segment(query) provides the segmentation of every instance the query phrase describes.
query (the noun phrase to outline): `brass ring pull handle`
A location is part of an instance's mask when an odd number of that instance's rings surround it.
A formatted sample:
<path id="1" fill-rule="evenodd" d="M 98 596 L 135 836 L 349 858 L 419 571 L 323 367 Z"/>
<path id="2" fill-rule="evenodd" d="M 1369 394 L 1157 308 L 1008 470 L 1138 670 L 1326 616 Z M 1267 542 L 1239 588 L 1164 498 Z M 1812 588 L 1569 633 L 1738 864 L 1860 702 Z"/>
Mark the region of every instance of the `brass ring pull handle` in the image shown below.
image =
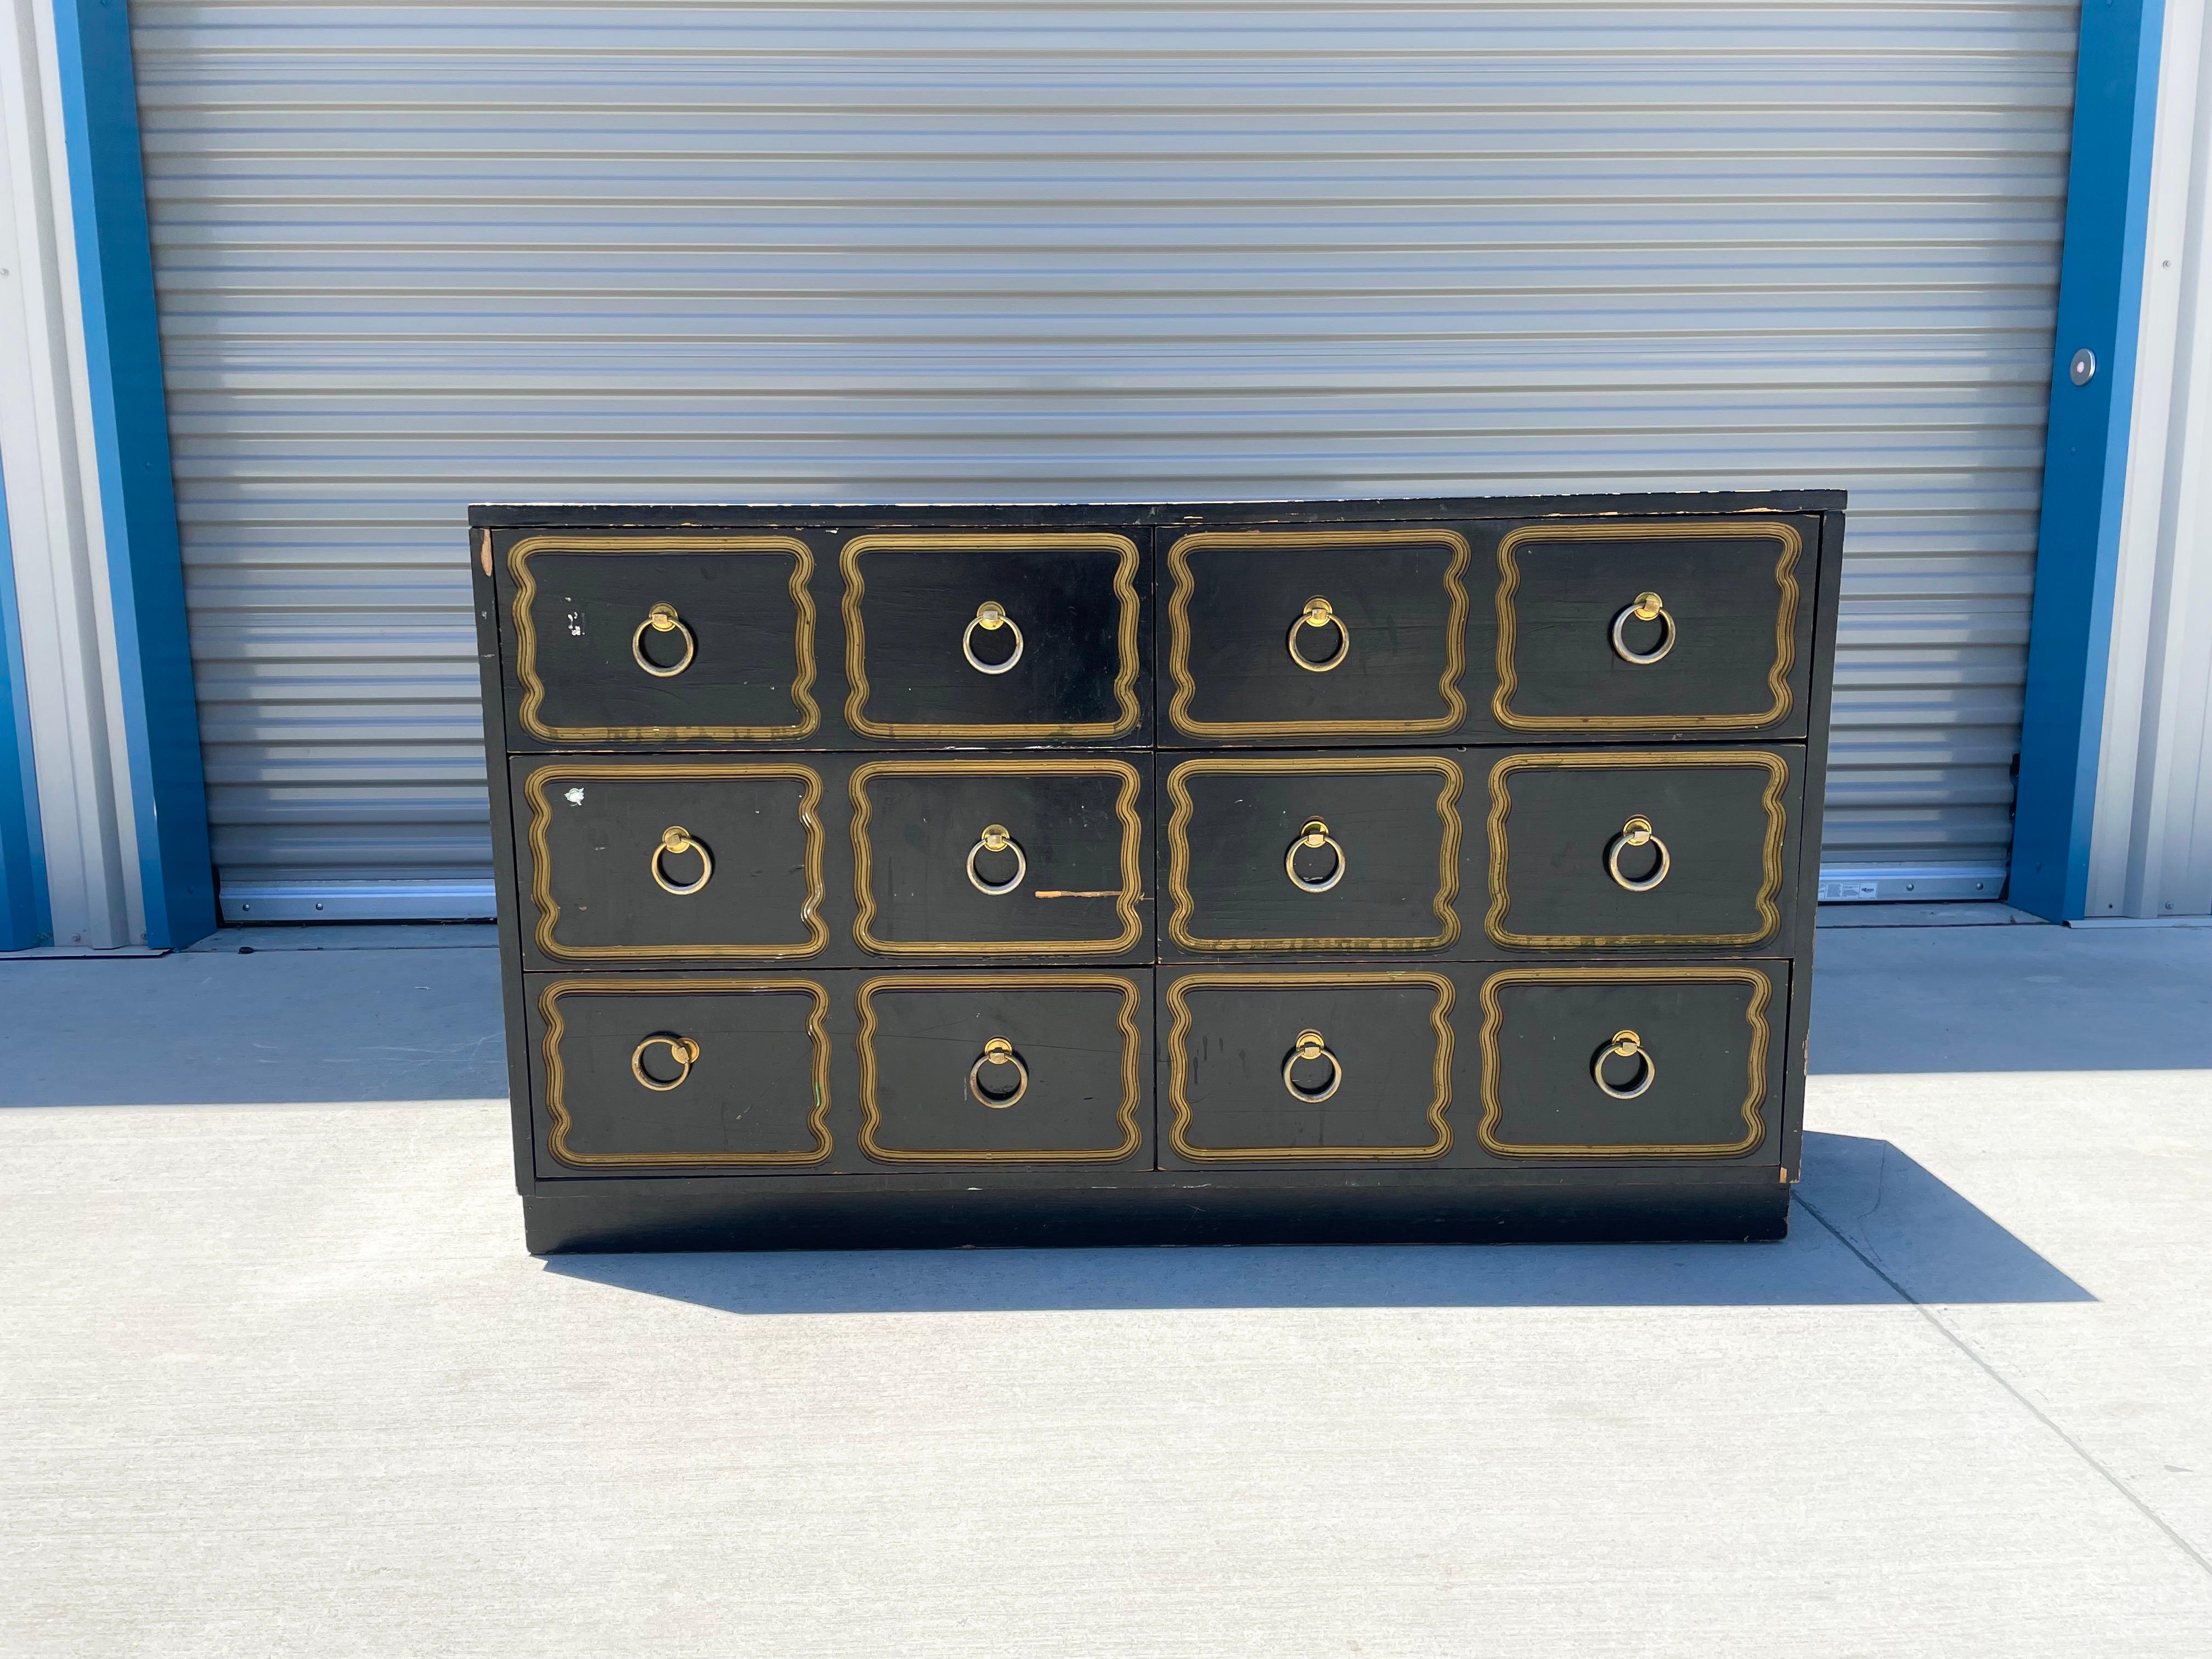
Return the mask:
<path id="1" fill-rule="evenodd" d="M 696 654 L 696 637 L 679 617 L 674 606 L 665 602 L 657 602 L 651 606 L 646 618 L 633 634 L 632 648 L 634 659 L 645 672 L 658 678 L 671 678 L 681 674 L 691 665 Z M 660 666 L 647 658 L 643 647 L 647 630 L 660 633 L 676 632 L 682 636 L 683 655 L 672 666 Z"/>
<path id="2" fill-rule="evenodd" d="M 1631 605 L 1622 609 L 1613 618 L 1611 629 L 1612 650 L 1623 660 L 1637 666 L 1655 664 L 1668 655 L 1676 641 L 1676 625 L 1656 593 L 1647 592 L 1638 594 Z M 1644 622 L 1659 621 L 1662 625 L 1662 639 L 1650 651 L 1639 653 L 1632 649 L 1626 643 L 1623 633 L 1631 618 Z"/>
<path id="3" fill-rule="evenodd" d="M 969 665 L 979 672 L 989 675 L 1003 674 L 1012 669 L 1022 657 L 1024 643 L 1022 629 L 1007 617 L 1003 606 L 994 600 L 982 603 L 962 635 L 962 653 Z M 977 657 L 973 647 L 975 633 L 979 628 L 988 633 L 1003 628 L 1012 631 L 1014 650 L 1002 661 L 995 664 L 987 663 Z"/>
<path id="4" fill-rule="evenodd" d="M 1608 1097 L 1626 1101 L 1641 1096 L 1650 1087 L 1656 1077 L 1656 1062 L 1642 1046 L 1638 1034 L 1630 1030 L 1619 1030 L 1598 1052 L 1592 1063 L 1592 1075 L 1598 1087 Z M 1622 1089 L 1608 1082 L 1603 1072 L 1607 1060 L 1616 1058 L 1638 1060 L 1638 1066 L 1632 1085 Z"/>
<path id="5" fill-rule="evenodd" d="M 707 846 L 693 838 L 681 824 L 666 827 L 649 856 L 649 868 L 653 881 L 665 891 L 674 896 L 688 896 L 700 891 L 708 883 L 714 868 Z M 688 852 L 696 853 L 702 866 L 697 878 L 685 885 L 671 883 L 664 870 L 662 861 L 665 855 L 683 854 Z"/>
<path id="6" fill-rule="evenodd" d="M 1624 890 L 1632 892 L 1648 891 L 1658 886 L 1668 874 L 1672 860 L 1666 843 L 1656 834 L 1649 818 L 1634 815 L 1625 822 L 1620 831 L 1608 843 L 1606 857 L 1607 868 L 1613 880 Z M 1639 879 L 1631 879 L 1623 873 L 1620 862 L 1623 851 L 1648 845 L 1656 849 L 1659 862 L 1650 874 Z"/>
<path id="7" fill-rule="evenodd" d="M 1009 1039 L 995 1036 L 987 1042 L 981 1056 L 975 1061 L 968 1076 L 968 1087 L 972 1096 L 983 1106 L 999 1110 L 1017 1104 L 1025 1092 L 1030 1079 L 1026 1066 L 1013 1049 Z M 997 1096 L 989 1092 L 981 1085 L 981 1074 L 985 1066 L 1012 1066 L 1016 1073 L 1016 1085 L 1011 1092 Z"/>
<path id="8" fill-rule="evenodd" d="M 1022 849 L 1002 824 L 988 824 L 967 855 L 966 871 L 969 880 L 979 891 L 989 896 L 1000 896 L 1016 890 L 1026 876 L 1026 858 Z M 1016 861 L 1015 873 L 1006 882 L 995 884 L 986 882 L 978 872 L 975 861 L 986 851 L 994 853 L 1012 851 Z"/>
<path id="9" fill-rule="evenodd" d="M 642 1041 L 633 1052 L 630 1061 L 633 1075 L 641 1085 L 650 1090 L 664 1092 L 677 1089 L 687 1079 L 702 1051 L 699 1044 L 693 1039 L 665 1034 L 656 1034 Z M 643 1061 L 647 1051 L 657 1046 L 665 1046 L 680 1069 L 677 1077 L 666 1083 L 655 1079 L 644 1068 Z"/>
<path id="10" fill-rule="evenodd" d="M 1314 1029 L 1298 1032 L 1292 1051 L 1283 1062 L 1282 1075 L 1285 1088 L 1296 1099 L 1305 1103 L 1320 1103 L 1332 1097 L 1342 1083 L 1345 1068 L 1336 1056 L 1326 1048 L 1322 1035 Z M 1292 1066 L 1301 1061 L 1312 1061 L 1319 1060 L 1328 1061 L 1331 1072 L 1327 1085 L 1312 1090 L 1300 1086 L 1291 1076 Z"/>
<path id="11" fill-rule="evenodd" d="M 1284 866 L 1290 881 L 1302 890 L 1310 893 L 1327 892 L 1339 884 L 1346 872 L 1348 860 L 1341 846 L 1329 835 L 1327 824 L 1319 819 L 1308 821 L 1285 854 Z M 1332 849 L 1335 860 L 1328 874 L 1320 880 L 1311 880 L 1301 876 L 1295 866 L 1296 857 L 1302 849 L 1317 849 L 1325 846 Z"/>
<path id="12" fill-rule="evenodd" d="M 1325 598 L 1316 596 L 1307 601 L 1298 618 L 1291 623 L 1287 637 L 1287 647 L 1291 659 L 1300 667 L 1312 672 L 1328 672 L 1345 661 L 1349 651 L 1349 629 Z M 1337 651 L 1325 660 L 1316 661 L 1308 659 L 1297 649 L 1300 629 L 1324 629 L 1334 626 L 1340 635 Z"/>

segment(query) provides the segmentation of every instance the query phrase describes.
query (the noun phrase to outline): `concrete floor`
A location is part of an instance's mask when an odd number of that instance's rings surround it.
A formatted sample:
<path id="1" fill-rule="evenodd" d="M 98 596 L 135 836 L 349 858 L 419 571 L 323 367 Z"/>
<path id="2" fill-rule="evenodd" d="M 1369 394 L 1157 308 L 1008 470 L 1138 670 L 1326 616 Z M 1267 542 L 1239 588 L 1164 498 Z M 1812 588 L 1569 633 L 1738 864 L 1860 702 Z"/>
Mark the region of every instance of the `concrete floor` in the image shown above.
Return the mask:
<path id="1" fill-rule="evenodd" d="M 151 961 L 0 963 L 0 1169 L 9 1268 L 0 1366 L 0 1653 L 117 1656 L 2191 1656 L 2212 1640 L 2212 933 L 2005 927 L 1824 931 L 1805 1176 L 1790 1240 L 1776 1246 L 1314 1249 L 529 1259 L 510 1185 L 491 951 L 464 933 L 315 951 L 228 948 Z"/>

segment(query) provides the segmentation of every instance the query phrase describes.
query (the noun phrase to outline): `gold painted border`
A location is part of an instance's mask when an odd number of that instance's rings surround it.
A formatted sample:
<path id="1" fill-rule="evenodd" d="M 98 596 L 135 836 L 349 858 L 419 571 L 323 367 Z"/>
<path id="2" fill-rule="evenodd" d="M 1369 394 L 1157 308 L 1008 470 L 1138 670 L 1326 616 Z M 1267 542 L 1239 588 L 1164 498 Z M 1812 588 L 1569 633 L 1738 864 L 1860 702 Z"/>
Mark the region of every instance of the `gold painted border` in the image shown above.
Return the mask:
<path id="1" fill-rule="evenodd" d="M 1185 760 L 1170 772 L 1165 788 L 1173 805 L 1168 829 L 1169 866 L 1166 886 L 1172 902 L 1168 932 L 1175 945 L 1189 951 L 1425 951 L 1445 948 L 1459 938 L 1460 921 L 1455 908 L 1462 827 L 1456 807 L 1465 781 L 1460 766 L 1448 757 L 1334 757 L 1325 755 L 1280 758 L 1228 755 Z M 1188 826 L 1195 809 L 1185 781 L 1187 775 L 1206 774 L 1395 774 L 1431 771 L 1445 781 L 1437 799 L 1437 813 L 1444 828 L 1439 854 L 1438 888 L 1431 906 L 1441 926 L 1436 934 L 1413 939 L 1370 938 L 1297 938 L 1224 939 L 1194 936 L 1188 927 L 1195 902 L 1189 889 Z"/>
<path id="2" fill-rule="evenodd" d="M 826 988 L 810 979 L 726 978 L 611 979 L 604 976 L 558 980 L 544 988 L 538 1004 L 545 1025 L 542 1050 L 546 1081 L 545 1103 L 551 1123 L 547 1146 L 552 1158 L 574 1168 L 684 1168 L 795 1166 L 816 1164 L 830 1158 L 834 1143 L 829 1130 L 830 1045 L 825 1025 L 830 999 Z M 562 996 L 573 994 L 625 994 L 793 993 L 806 992 L 814 1000 L 806 1027 L 812 1051 L 811 1070 L 815 1099 L 806 1122 L 817 1146 L 811 1152 L 704 1154 L 668 1153 L 583 1154 L 568 1152 L 565 1143 L 572 1121 L 563 1103 L 565 1075 L 559 1046 L 566 1028 L 557 1004 Z"/>
<path id="3" fill-rule="evenodd" d="M 1110 532 L 911 532 L 863 534 L 847 543 L 842 555 L 847 671 L 850 688 L 846 704 L 847 722 L 854 732 L 873 737 L 896 738 L 1107 738 L 1134 731 L 1141 714 L 1134 688 L 1139 668 L 1138 635 L 1140 605 L 1134 580 L 1139 559 L 1138 546 L 1129 537 Z M 954 724 L 888 722 L 872 720 L 865 712 L 871 689 L 866 669 L 862 603 L 866 590 L 858 560 L 866 552 L 892 550 L 930 551 L 1109 551 L 1121 556 L 1112 586 L 1121 605 L 1115 641 L 1120 666 L 1112 688 L 1121 712 L 1116 720 L 1066 724 Z"/>
<path id="4" fill-rule="evenodd" d="M 1127 1158 L 1136 1151 L 1143 1139 L 1138 1114 L 1142 1103 L 1140 1039 L 1136 1019 L 1141 994 L 1133 979 L 1119 974 L 1026 972 L 1017 975 L 935 974 L 908 973 L 866 980 L 856 994 L 860 1024 L 857 1039 L 862 1122 L 859 1142 L 867 1157 L 886 1163 L 1108 1163 Z M 886 987 L 893 991 L 924 989 L 1109 989 L 1121 991 L 1122 1000 L 1117 1020 L 1122 1039 L 1121 1076 L 1123 1098 L 1117 1117 L 1124 1135 L 1112 1148 L 1068 1150 L 939 1149 L 923 1152 L 884 1147 L 876 1138 L 884 1119 L 877 1098 L 877 1065 L 872 1044 L 878 1029 L 873 996 Z"/>
<path id="5" fill-rule="evenodd" d="M 1766 940 L 1778 930 L 1780 917 L 1776 900 L 1781 888 L 1787 817 L 1783 798 L 1788 778 L 1787 762 L 1779 756 L 1762 750 L 1654 750 L 1572 754 L 1516 754 L 1502 758 L 1492 769 L 1489 784 L 1491 807 L 1488 818 L 1490 908 L 1485 921 L 1486 934 L 1499 945 L 1534 948 L 1583 948 L 1658 945 L 1748 945 Z M 1670 933 L 1578 935 L 1530 934 L 1510 931 L 1504 925 L 1511 904 L 1507 874 L 1510 774 L 1525 769 L 1618 769 L 1666 766 L 1735 769 L 1765 768 L 1770 778 L 1761 802 L 1768 821 L 1762 851 L 1762 883 L 1754 902 L 1763 926 L 1750 933 L 1701 934 Z"/>
<path id="6" fill-rule="evenodd" d="M 1013 760 L 907 760 L 870 762 L 855 768 L 849 779 L 856 904 L 854 935 L 860 948 L 881 956 L 1012 955 L 1081 956 L 1115 953 L 1135 945 L 1145 930 L 1137 906 L 1143 890 L 1140 857 L 1143 823 L 1136 809 L 1142 786 L 1141 775 L 1126 762 L 1105 757 L 1038 757 Z M 878 776 L 945 776 L 1097 775 L 1119 779 L 1121 786 L 1114 810 L 1122 826 L 1120 870 L 1122 884 L 1115 902 L 1123 931 L 1111 939 L 1063 941 L 896 941 L 879 939 L 871 930 L 877 911 L 872 887 L 872 856 L 868 834 L 872 815 L 866 784 Z"/>
<path id="7" fill-rule="evenodd" d="M 525 729 L 540 740 L 568 743 L 704 739 L 766 740 L 798 738 L 812 733 L 820 724 L 820 710 L 810 694 L 815 673 L 813 643 L 815 617 L 809 586 L 813 566 L 812 552 L 805 541 L 789 536 L 628 536 L 549 533 L 523 537 L 510 546 L 507 561 L 516 586 L 513 605 L 517 641 L 516 671 L 524 692 L 518 718 Z M 772 726 L 555 726 L 538 719 L 545 691 L 535 662 L 537 640 L 532 608 L 538 587 L 528 562 L 533 554 L 554 551 L 586 553 L 769 553 L 790 555 L 795 562 L 788 588 L 795 608 L 794 656 L 796 671 L 789 692 L 799 717 L 793 724 Z"/>
<path id="8" fill-rule="evenodd" d="M 1501 576 L 1495 597 L 1498 627 L 1496 656 L 1498 683 L 1492 702 L 1495 720 L 1508 729 L 1531 731 L 1595 731 L 1641 729 L 1752 729 L 1777 723 L 1788 715 L 1794 698 L 1788 678 L 1794 662 L 1799 586 L 1794 570 L 1802 550 L 1802 538 L 1796 525 L 1784 520 L 1748 517 L 1679 522 L 1642 521 L 1524 525 L 1504 536 L 1496 552 Z M 1527 541 L 1656 539 L 1707 539 L 1729 537 L 1772 538 L 1782 544 L 1775 571 L 1779 596 L 1776 629 L 1776 656 L 1767 678 L 1773 702 L 1766 710 L 1746 714 L 1528 715 L 1514 713 L 1510 704 L 1518 684 L 1516 659 L 1516 616 L 1513 600 L 1521 580 L 1516 550 Z"/>
<path id="9" fill-rule="evenodd" d="M 538 911 L 534 941 L 544 956 L 574 961 L 656 959 L 750 959 L 809 957 L 823 950 L 830 933 L 819 913 L 824 896 L 824 832 L 817 813 L 824 786 L 813 768 L 794 763 L 675 763 L 659 765 L 582 761 L 539 766 L 528 775 L 523 789 L 532 815 L 527 837 L 532 854 L 532 898 Z M 664 945 L 659 947 L 562 945 L 553 937 L 561 910 L 551 891 L 552 878 L 547 835 L 551 810 L 543 793 L 546 780 L 556 778 L 645 779 L 658 781 L 777 779 L 798 781 L 803 787 L 799 815 L 805 834 L 805 869 L 808 890 L 799 915 L 809 935 L 806 944 Z"/>
<path id="10" fill-rule="evenodd" d="M 1470 544 L 1459 532 L 1442 528 L 1205 531 L 1183 536 L 1171 545 L 1166 560 L 1173 584 L 1168 606 L 1169 672 L 1175 689 L 1170 702 L 1170 720 L 1179 731 L 1193 736 L 1222 738 L 1436 734 L 1455 731 L 1464 720 L 1467 705 L 1460 686 L 1466 668 L 1465 637 L 1469 604 L 1463 578 L 1471 559 Z M 1190 636 L 1188 606 L 1194 583 L 1188 562 L 1190 552 L 1209 547 L 1257 544 L 1332 547 L 1420 543 L 1445 544 L 1454 550 L 1443 581 L 1449 596 L 1447 664 L 1437 686 L 1448 710 L 1443 716 L 1415 720 L 1385 720 L 1215 721 L 1195 719 L 1188 711 L 1197 689 L 1188 666 Z"/>
<path id="11" fill-rule="evenodd" d="M 1454 1042 L 1449 1017 L 1455 994 L 1452 981 L 1438 972 L 1382 971 L 1349 973 L 1205 972 L 1186 975 L 1174 981 L 1164 997 L 1171 1016 L 1170 1036 L 1170 1146 L 1178 1155 L 1195 1162 L 1233 1162 L 1266 1159 L 1340 1162 L 1391 1159 L 1431 1159 L 1449 1152 L 1454 1139 L 1448 1121 Z M 1376 1147 L 1198 1147 L 1188 1137 L 1194 1115 L 1188 1101 L 1189 1063 L 1186 1042 L 1193 1019 L 1185 998 L 1192 988 L 1293 987 L 1341 988 L 1425 983 L 1437 994 L 1430 1020 L 1437 1039 L 1432 1073 L 1434 1093 L 1427 1115 L 1436 1136 L 1427 1146 Z"/>
<path id="12" fill-rule="evenodd" d="M 1765 1014 L 1771 998 L 1771 981 L 1759 969 L 1731 966 L 1677 967 L 1536 967 L 1504 970 L 1489 975 L 1479 994 L 1485 1018 L 1481 1032 L 1483 1113 L 1478 1135 L 1484 1150 L 1503 1158 L 1528 1158 L 1739 1157 L 1756 1150 L 1765 1140 L 1765 1127 L 1761 1109 L 1765 1097 L 1769 1026 Z M 1753 998 L 1745 1014 L 1753 1036 L 1747 1066 L 1749 1085 L 1741 1109 L 1746 1137 L 1734 1143 L 1677 1144 L 1528 1144 L 1503 1142 L 1495 1131 L 1503 1116 L 1498 1034 L 1503 1018 L 1497 994 L 1503 986 L 1528 983 L 1616 983 L 1684 982 L 1745 983 L 1753 987 Z"/>

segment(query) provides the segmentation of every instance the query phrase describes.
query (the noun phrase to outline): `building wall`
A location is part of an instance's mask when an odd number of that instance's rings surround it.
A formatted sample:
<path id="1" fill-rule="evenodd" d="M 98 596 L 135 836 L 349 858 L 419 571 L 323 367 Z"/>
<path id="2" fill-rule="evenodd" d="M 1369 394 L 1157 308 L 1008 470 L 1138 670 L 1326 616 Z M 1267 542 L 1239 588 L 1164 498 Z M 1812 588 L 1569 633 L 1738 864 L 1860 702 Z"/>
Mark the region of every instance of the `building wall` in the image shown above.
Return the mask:
<path id="1" fill-rule="evenodd" d="M 1124 499 L 1843 485 L 1851 495 L 1826 860 L 1837 897 L 1996 897 L 2008 860 L 2073 90 L 2075 7 L 2016 0 L 1899 9 L 1826 0 L 1445 8 L 888 5 L 786 9 L 637 3 L 380 6 L 135 0 L 139 92 L 215 852 L 231 918 L 483 914 L 490 905 L 462 523 L 471 500 Z"/>
<path id="2" fill-rule="evenodd" d="M 2167 0 L 2154 152 L 2153 155 L 2140 342 L 2091 847 L 2087 915 L 2093 918 L 2166 918 L 2212 914 L 2212 260 L 2206 247 L 2208 192 L 2212 192 L 2212 42 L 2203 0 Z"/>
<path id="3" fill-rule="evenodd" d="M 0 948 L 162 949 L 214 926 L 210 826 L 234 917 L 479 915 L 490 906 L 459 530 L 472 498 L 1132 498 L 1840 483 L 1852 491 L 1827 893 L 1849 897 L 1988 896 L 1997 883 L 2051 916 L 2155 921 L 2209 912 L 2208 660 L 2205 0 L 1878 9 L 1829 0 L 1425 9 L 902 5 L 769 11 L 734 5 L 0 0 L 0 462 L 13 615 L 0 726 L 22 799 L 0 799 Z M 2068 359 L 2094 343 L 2099 371 L 2069 381 Z"/>

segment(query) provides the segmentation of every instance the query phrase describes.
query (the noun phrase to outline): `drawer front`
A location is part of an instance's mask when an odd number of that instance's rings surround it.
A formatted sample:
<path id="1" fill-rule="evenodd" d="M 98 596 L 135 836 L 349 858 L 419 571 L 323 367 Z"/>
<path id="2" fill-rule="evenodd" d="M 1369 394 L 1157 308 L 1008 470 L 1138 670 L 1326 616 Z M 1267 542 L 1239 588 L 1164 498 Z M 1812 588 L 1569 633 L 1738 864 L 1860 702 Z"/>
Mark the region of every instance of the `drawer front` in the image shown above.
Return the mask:
<path id="1" fill-rule="evenodd" d="M 619 761 L 537 757 L 513 763 L 517 839 L 528 854 L 522 865 L 527 948 L 534 964 L 607 965 L 654 960 L 744 962 L 814 958 L 831 942 L 823 916 L 825 835 L 819 812 L 824 785 L 817 767 L 796 762 Z"/>
<path id="2" fill-rule="evenodd" d="M 539 980 L 533 984 L 535 1063 L 545 1174 L 620 1176 L 758 1171 L 818 1166 L 830 1159 L 830 993 L 815 979 L 770 976 L 602 977 Z"/>
<path id="3" fill-rule="evenodd" d="M 1762 732 L 1790 736 L 1803 730 L 1817 522 L 1763 514 L 1721 519 L 1536 520 L 1486 530 L 1494 541 L 1495 589 L 1487 629 L 1496 674 L 1489 713 L 1504 732 L 1523 737 L 1657 732 L 1705 737 Z"/>
<path id="4" fill-rule="evenodd" d="M 1014 532 L 975 531 L 862 533 L 848 541 L 842 554 L 848 726 L 865 738 L 915 740 L 1119 741 L 1134 738 L 1145 723 L 1143 562 L 1135 534 L 1110 532 Z"/>
<path id="5" fill-rule="evenodd" d="M 1165 556 L 1168 728 L 1177 741 L 1346 740 L 1373 742 L 1455 733 L 1465 720 L 1470 544 L 1463 532 L 1446 526 L 1376 526 L 1203 531 L 1172 538 Z"/>
<path id="6" fill-rule="evenodd" d="M 1435 1163 L 1452 1152 L 1455 1137 L 1450 1117 L 1455 1071 L 1455 982 L 1443 972 L 1314 972 L 1237 970 L 1182 974 L 1169 980 L 1164 994 L 1163 1164 L 1192 1165 L 1225 1163 Z"/>
<path id="7" fill-rule="evenodd" d="M 909 974 L 869 978 L 857 992 L 861 1151 L 881 1164 L 1151 1164 L 1146 1148 L 1150 1101 L 1150 975 L 1032 971 L 1020 974 Z"/>
<path id="8" fill-rule="evenodd" d="M 1407 954 L 1447 952 L 1460 938 L 1462 766 L 1450 755 L 1206 757 L 1175 763 L 1164 775 L 1169 814 L 1164 834 L 1169 943 L 1190 957 L 1315 951 Z"/>
<path id="9" fill-rule="evenodd" d="M 1117 757 L 1030 757 L 1001 759 L 884 760 L 855 767 L 849 783 L 857 911 L 853 936 L 861 950 L 877 957 L 939 959 L 962 956 L 1150 959 L 1148 757 L 1139 765 Z"/>
<path id="10" fill-rule="evenodd" d="M 1160 1131 L 1162 1166 L 1428 1164 L 1453 1167 L 1601 1160 L 1778 1160 L 1784 1096 L 1789 969 L 1785 963 L 1453 966 L 1358 971 L 1278 966 L 1162 972 Z"/>
<path id="11" fill-rule="evenodd" d="M 1483 930 L 1493 945 L 1550 950 L 1687 946 L 1754 949 L 1789 939 L 1796 912 L 1784 873 L 1794 868 L 1797 821 L 1793 750 L 1695 749 L 1665 750 L 1531 751 L 1504 756 L 1490 769 L 1487 838 L 1489 904 Z"/>
<path id="12" fill-rule="evenodd" d="M 809 588 L 814 560 L 805 541 L 782 534 L 647 534 L 547 532 L 522 535 L 507 543 L 499 564 L 508 623 L 510 741 L 515 746 L 803 741 L 822 725 L 816 694 L 816 620 Z"/>
<path id="13" fill-rule="evenodd" d="M 1747 1158 L 1772 1146 L 1781 1114 L 1787 974 L 1782 964 L 1692 966 L 1550 966 L 1508 969 L 1487 975 L 1480 992 L 1480 1144 L 1491 1155 L 1509 1159 Z"/>

